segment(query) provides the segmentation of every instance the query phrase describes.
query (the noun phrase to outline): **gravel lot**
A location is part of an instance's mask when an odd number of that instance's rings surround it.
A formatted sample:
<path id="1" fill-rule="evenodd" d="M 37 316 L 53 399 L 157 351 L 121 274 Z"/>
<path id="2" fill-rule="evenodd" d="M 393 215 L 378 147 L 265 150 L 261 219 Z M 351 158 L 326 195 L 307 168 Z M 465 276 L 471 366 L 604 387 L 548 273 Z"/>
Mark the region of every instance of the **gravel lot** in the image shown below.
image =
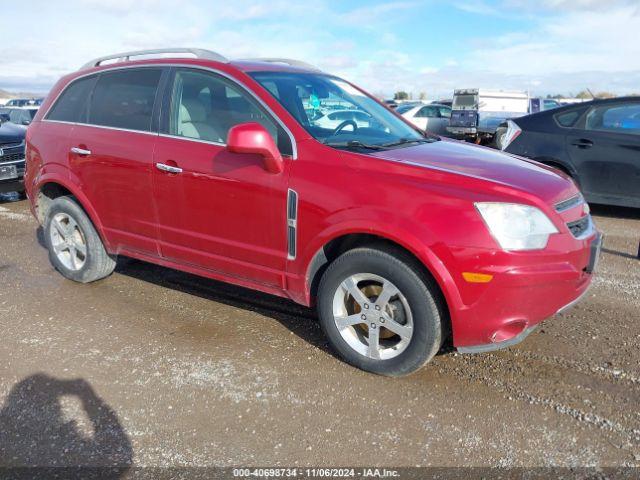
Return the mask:
<path id="1" fill-rule="evenodd" d="M 351 368 L 329 352 L 312 311 L 280 299 L 127 259 L 120 259 L 116 273 L 101 282 L 83 286 L 63 279 L 50 265 L 26 203 L 5 195 L 0 203 L 0 431 L 0 465 L 133 464 L 139 466 L 244 466 L 248 465 L 361 466 L 640 466 L 640 262 L 635 258 L 640 238 L 640 211 L 594 207 L 597 224 L 607 236 L 596 282 L 587 299 L 565 315 L 550 319 L 521 345 L 502 352 L 470 356 L 443 351 L 433 362 L 413 376 L 400 379 L 381 378 Z"/>

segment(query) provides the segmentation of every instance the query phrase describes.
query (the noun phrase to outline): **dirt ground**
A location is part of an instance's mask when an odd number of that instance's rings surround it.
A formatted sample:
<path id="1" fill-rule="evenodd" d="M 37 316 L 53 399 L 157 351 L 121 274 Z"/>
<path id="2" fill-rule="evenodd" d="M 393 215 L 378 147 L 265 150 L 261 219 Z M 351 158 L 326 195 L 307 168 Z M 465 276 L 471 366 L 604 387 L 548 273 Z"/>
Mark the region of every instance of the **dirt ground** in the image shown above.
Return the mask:
<path id="1" fill-rule="evenodd" d="M 416 375 L 400 379 L 383 378 L 356 370 L 336 358 L 327 346 L 312 311 L 283 300 L 128 259 L 120 259 L 115 273 L 103 281 L 83 286 L 63 279 L 50 265 L 36 233 L 37 224 L 28 211 L 27 203 L 4 195 L 0 209 L 0 465 L 133 464 L 137 466 L 418 466 L 640 466 L 640 262 L 635 257 L 640 239 L 640 210 L 594 208 L 596 222 L 607 238 L 595 285 L 585 300 L 568 313 L 548 320 L 521 345 L 504 351 L 480 355 L 440 354 Z"/>

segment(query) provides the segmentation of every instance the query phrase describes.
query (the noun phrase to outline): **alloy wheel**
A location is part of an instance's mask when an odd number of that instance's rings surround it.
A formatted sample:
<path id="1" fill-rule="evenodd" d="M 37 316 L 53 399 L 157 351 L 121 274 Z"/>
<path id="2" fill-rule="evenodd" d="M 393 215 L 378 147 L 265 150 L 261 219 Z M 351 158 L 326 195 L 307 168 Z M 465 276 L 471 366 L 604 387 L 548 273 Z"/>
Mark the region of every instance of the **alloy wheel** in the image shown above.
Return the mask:
<path id="1" fill-rule="evenodd" d="M 396 357 L 407 348 L 413 335 L 413 322 L 412 313 L 406 298 L 392 282 L 378 275 L 367 273 L 362 273 L 349 276 L 338 287 L 333 298 L 333 314 L 336 327 L 347 344 L 358 353 L 375 360 L 384 360 Z"/>
<path id="2" fill-rule="evenodd" d="M 53 252 L 65 268 L 74 271 L 80 271 L 85 264 L 87 259 L 87 246 L 85 238 L 76 221 L 69 215 L 65 213 L 58 213 L 51 219 L 50 234 L 50 238 Z"/>

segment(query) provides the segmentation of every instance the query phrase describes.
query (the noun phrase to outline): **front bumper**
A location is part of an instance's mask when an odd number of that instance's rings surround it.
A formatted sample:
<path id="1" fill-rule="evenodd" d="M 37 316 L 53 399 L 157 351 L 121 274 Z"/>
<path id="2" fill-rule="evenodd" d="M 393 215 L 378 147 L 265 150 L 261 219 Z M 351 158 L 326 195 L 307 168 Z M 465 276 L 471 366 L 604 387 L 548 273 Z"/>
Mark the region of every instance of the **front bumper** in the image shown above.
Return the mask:
<path id="1" fill-rule="evenodd" d="M 491 343 L 473 346 L 461 347 L 457 348 L 458 352 L 463 353 L 485 353 L 510 347 L 518 344 L 524 340 L 531 332 L 537 328 L 537 325 L 535 325 L 524 329 L 520 334 L 518 334 L 510 339 L 495 343 Z"/>
<path id="2" fill-rule="evenodd" d="M 453 127 L 449 126 L 445 128 L 450 134 L 462 136 L 472 135 L 476 135 L 478 131 L 477 128 L 473 127 Z"/>
<path id="3" fill-rule="evenodd" d="M 0 180 L 0 193 L 17 192 L 23 192 L 25 189 L 24 183 L 25 163 L 24 159 L 20 161 L 8 162 L 0 162 L 0 166 L 5 165 L 11 164 L 16 166 L 17 177 L 9 179 Z"/>
<path id="4" fill-rule="evenodd" d="M 520 342 L 530 334 L 539 323 L 552 316 L 565 312 L 585 297 L 591 285 L 602 245 L 603 237 L 598 231 L 583 242 L 583 247 L 567 253 L 564 261 L 560 261 L 560 255 L 554 262 L 546 263 L 540 259 L 540 263 L 534 262 L 526 266 L 509 267 L 505 269 L 496 268 L 496 273 L 491 283 L 476 287 L 483 289 L 473 297 L 473 301 L 464 309 L 453 325 L 454 335 L 454 346 L 462 353 L 476 353 L 492 351 L 512 346 Z"/>

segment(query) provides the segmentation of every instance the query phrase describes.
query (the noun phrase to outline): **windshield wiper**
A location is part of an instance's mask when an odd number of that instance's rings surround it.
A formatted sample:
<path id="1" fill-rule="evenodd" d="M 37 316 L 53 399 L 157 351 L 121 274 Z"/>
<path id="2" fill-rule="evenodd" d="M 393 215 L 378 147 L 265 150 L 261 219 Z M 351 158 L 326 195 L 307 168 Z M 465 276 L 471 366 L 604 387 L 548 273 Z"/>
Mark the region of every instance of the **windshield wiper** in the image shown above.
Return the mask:
<path id="1" fill-rule="evenodd" d="M 368 144 L 355 140 L 345 142 L 326 142 L 325 145 L 337 148 L 355 148 L 359 149 L 382 150 L 388 150 L 387 145 L 372 144 Z"/>
<path id="2" fill-rule="evenodd" d="M 386 147 L 392 147 L 406 144 L 415 143 L 431 143 L 436 140 L 434 139 L 435 140 L 425 139 L 427 138 L 420 139 L 400 138 L 400 139 L 394 142 L 386 143 L 381 145 L 381 146 Z"/>

